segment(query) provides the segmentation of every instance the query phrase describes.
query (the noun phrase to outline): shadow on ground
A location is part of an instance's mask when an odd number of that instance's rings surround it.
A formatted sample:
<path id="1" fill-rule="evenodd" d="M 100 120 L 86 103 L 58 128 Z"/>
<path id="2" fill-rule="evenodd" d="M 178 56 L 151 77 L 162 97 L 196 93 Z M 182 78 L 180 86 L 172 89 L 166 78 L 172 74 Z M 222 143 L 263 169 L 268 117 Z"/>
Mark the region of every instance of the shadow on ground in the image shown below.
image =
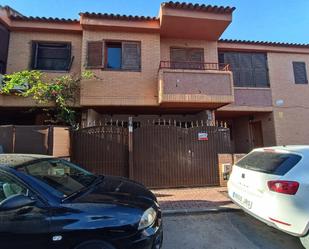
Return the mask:
<path id="1" fill-rule="evenodd" d="M 166 209 L 194 209 L 213 208 L 218 208 L 226 206 L 232 204 L 232 202 L 230 201 L 218 201 L 200 200 L 178 200 L 174 201 L 160 201 L 160 205 L 163 210 Z"/>

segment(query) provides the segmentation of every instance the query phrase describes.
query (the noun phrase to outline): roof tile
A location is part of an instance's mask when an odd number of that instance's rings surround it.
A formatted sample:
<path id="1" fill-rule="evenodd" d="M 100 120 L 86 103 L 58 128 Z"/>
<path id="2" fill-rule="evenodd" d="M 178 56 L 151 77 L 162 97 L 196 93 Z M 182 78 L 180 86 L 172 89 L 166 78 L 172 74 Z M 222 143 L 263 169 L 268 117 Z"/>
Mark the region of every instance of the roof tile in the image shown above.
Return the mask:
<path id="1" fill-rule="evenodd" d="M 75 19 L 56 18 L 46 17 L 40 17 L 28 16 L 30 17 L 22 16 L 15 16 L 11 15 L 10 18 L 11 20 L 22 21 L 35 21 L 48 22 L 65 23 L 79 23 L 79 20 Z"/>
<path id="2" fill-rule="evenodd" d="M 220 39 L 219 42 L 226 43 L 237 43 L 253 45 L 261 45 L 274 46 L 291 47 L 298 47 L 309 48 L 309 44 L 291 43 L 280 42 L 262 41 L 243 40 L 231 39 Z"/>
<path id="3" fill-rule="evenodd" d="M 89 12 L 83 12 L 85 13 L 80 13 L 80 16 L 88 17 L 93 18 L 107 19 L 116 20 L 121 20 L 138 21 L 143 21 L 158 20 L 158 18 L 157 17 L 143 16 L 124 15 L 116 14 L 101 13 Z"/>
<path id="4" fill-rule="evenodd" d="M 233 12 L 236 8 L 234 7 L 226 6 L 228 7 L 214 5 L 216 6 L 201 4 L 195 4 L 183 2 L 182 3 L 178 2 L 168 1 L 170 2 L 165 2 L 160 5 L 163 7 L 177 9 L 197 10 L 200 11 L 216 13 L 229 14 Z"/>

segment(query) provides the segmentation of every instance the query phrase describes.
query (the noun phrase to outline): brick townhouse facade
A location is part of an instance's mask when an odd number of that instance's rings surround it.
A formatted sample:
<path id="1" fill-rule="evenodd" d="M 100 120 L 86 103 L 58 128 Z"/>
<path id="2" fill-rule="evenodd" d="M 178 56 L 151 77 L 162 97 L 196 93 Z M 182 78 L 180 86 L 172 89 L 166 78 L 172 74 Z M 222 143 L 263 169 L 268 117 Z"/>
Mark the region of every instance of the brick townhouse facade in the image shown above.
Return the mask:
<path id="1" fill-rule="evenodd" d="M 202 119 L 214 119 L 227 122 L 230 129 L 233 151 L 239 153 L 248 152 L 252 147 L 288 144 L 309 144 L 309 130 L 307 124 L 309 113 L 309 87 L 308 83 L 309 45 L 220 39 L 222 34 L 232 22 L 232 15 L 235 8 L 167 2 L 161 5 L 158 17 L 132 16 L 81 12 L 79 20 L 37 17 L 26 17 L 8 7 L 1 7 L 0 12 L 0 70 L 2 74 L 28 69 L 36 69 L 41 70 L 52 76 L 70 73 L 80 74 L 83 70 L 92 70 L 100 79 L 82 81 L 79 102 L 76 108 L 81 112 L 81 124 L 96 122 L 111 117 L 125 120 L 132 114 L 138 118 L 157 117 L 176 118 L 191 121 Z M 0 96 L 0 124 L 41 124 L 40 112 L 25 113 L 25 110 L 36 105 L 32 100 L 10 96 Z"/>

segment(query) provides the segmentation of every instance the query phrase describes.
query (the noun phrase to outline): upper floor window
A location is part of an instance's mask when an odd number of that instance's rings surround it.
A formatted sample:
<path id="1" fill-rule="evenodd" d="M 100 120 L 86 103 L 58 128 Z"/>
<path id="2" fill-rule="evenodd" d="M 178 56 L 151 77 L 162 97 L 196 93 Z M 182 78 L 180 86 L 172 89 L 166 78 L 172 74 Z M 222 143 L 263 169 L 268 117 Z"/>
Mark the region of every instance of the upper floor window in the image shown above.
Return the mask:
<path id="1" fill-rule="evenodd" d="M 122 61 L 122 44 L 118 42 L 107 42 L 106 45 L 106 51 L 105 49 L 106 55 L 106 60 L 105 62 L 106 68 L 113 69 L 121 69 Z"/>
<path id="2" fill-rule="evenodd" d="M 32 44 L 32 69 L 42 70 L 63 71 L 69 71 L 74 58 L 75 57 L 71 57 L 71 44 L 66 42 L 37 42 L 33 41 Z"/>
<path id="3" fill-rule="evenodd" d="M 170 51 L 171 68 L 180 69 L 203 69 L 204 65 L 204 49 L 200 48 L 171 48 Z"/>
<path id="4" fill-rule="evenodd" d="M 294 74 L 295 84 L 308 84 L 307 72 L 306 71 L 306 66 L 305 62 L 293 62 L 293 68 Z"/>
<path id="5" fill-rule="evenodd" d="M 87 68 L 105 68 L 111 70 L 116 70 L 141 71 L 141 43 L 132 41 L 89 41 L 87 50 Z"/>
<path id="6" fill-rule="evenodd" d="M 219 52 L 219 63 L 224 63 L 229 64 L 231 69 L 233 73 L 234 86 L 239 87 L 269 87 L 269 79 L 267 61 L 267 57 L 266 53 L 234 52 Z"/>

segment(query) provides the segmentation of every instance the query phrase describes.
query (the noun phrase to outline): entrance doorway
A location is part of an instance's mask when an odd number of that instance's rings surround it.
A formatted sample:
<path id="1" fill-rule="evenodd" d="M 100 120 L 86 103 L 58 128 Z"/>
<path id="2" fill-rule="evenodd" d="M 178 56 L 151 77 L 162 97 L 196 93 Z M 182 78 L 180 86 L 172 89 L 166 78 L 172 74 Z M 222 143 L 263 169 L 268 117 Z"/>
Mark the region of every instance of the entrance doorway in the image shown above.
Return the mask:
<path id="1" fill-rule="evenodd" d="M 253 148 L 264 147 L 263 137 L 262 126 L 262 122 L 260 121 L 252 121 L 254 122 L 250 122 L 251 139 Z"/>

